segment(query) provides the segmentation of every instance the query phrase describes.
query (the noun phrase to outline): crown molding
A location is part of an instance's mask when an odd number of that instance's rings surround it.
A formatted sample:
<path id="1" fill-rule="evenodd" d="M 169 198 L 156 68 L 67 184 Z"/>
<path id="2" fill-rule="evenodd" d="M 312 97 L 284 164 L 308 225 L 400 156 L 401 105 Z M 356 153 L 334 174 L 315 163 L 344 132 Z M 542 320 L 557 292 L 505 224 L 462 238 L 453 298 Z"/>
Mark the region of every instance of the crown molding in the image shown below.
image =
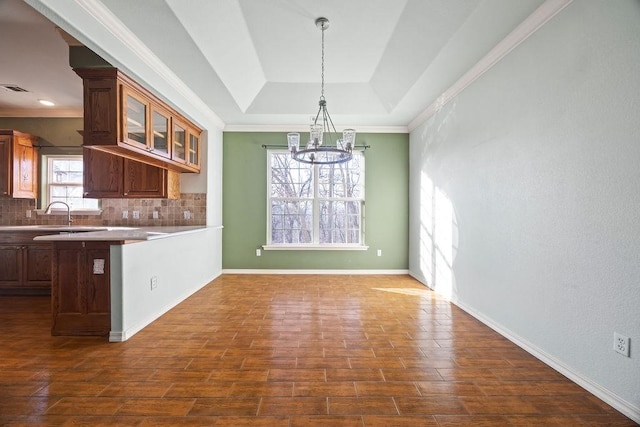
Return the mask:
<path id="1" fill-rule="evenodd" d="M 222 130 L 225 132 L 309 132 L 309 125 L 303 125 L 297 124 L 295 125 L 228 125 Z M 397 133 L 404 134 L 409 133 L 408 127 L 404 126 L 353 126 L 358 133 Z M 348 128 L 350 126 L 343 126 L 344 128 Z"/>
<path id="2" fill-rule="evenodd" d="M 530 15 L 470 69 L 457 81 L 445 91 L 430 105 L 411 121 L 408 126 L 408 130 L 412 131 L 427 120 L 435 113 L 454 98 L 507 55 L 571 3 L 574 0 L 547 0 Z"/>

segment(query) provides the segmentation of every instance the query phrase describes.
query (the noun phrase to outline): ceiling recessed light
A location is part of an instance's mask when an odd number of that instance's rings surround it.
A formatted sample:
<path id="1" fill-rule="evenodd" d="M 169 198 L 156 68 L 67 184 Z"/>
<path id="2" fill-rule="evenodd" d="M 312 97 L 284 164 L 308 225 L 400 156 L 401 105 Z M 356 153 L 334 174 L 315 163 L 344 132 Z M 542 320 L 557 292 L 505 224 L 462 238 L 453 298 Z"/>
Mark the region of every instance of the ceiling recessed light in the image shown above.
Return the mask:
<path id="1" fill-rule="evenodd" d="M 43 105 L 48 106 L 55 106 L 55 103 L 51 101 L 42 99 L 39 99 L 38 102 Z"/>

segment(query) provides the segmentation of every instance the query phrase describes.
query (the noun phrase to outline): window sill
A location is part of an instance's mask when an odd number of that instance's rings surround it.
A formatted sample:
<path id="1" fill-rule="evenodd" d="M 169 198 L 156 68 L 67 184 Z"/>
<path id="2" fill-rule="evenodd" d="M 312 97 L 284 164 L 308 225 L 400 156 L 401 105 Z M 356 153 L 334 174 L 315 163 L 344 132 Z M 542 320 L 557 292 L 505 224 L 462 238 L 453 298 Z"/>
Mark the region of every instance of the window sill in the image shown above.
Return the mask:
<path id="1" fill-rule="evenodd" d="M 75 210 L 71 210 L 71 215 L 99 216 L 103 213 L 101 209 L 79 209 Z M 53 209 L 50 215 L 58 216 L 59 215 L 67 215 L 66 209 Z M 49 215 L 44 213 L 44 209 L 35 209 L 34 212 L 38 215 L 43 215 L 47 216 Z"/>
<path id="2" fill-rule="evenodd" d="M 330 245 L 326 244 L 320 245 L 286 245 L 264 245 L 261 247 L 265 250 L 285 250 L 289 251 L 308 250 L 321 250 L 344 251 L 365 251 L 369 249 L 369 246 L 361 245 Z"/>

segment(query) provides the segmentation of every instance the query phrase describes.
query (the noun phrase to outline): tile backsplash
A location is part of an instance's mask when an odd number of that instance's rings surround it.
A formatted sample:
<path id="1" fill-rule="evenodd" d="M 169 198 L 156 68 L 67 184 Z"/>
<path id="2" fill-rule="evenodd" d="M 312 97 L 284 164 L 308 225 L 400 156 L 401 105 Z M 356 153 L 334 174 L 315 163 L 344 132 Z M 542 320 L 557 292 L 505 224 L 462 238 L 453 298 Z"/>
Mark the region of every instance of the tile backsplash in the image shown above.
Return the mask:
<path id="1" fill-rule="evenodd" d="M 180 199 L 102 199 L 101 207 L 102 211 L 101 215 L 72 215 L 74 225 L 146 226 L 206 225 L 206 193 L 181 193 Z M 20 199 L 0 198 L 0 225 L 47 225 L 66 224 L 66 215 L 45 215 L 34 212 L 36 208 L 34 200 Z M 127 219 L 123 218 L 123 212 L 127 211 Z M 27 211 L 31 212 L 29 218 L 27 215 Z"/>

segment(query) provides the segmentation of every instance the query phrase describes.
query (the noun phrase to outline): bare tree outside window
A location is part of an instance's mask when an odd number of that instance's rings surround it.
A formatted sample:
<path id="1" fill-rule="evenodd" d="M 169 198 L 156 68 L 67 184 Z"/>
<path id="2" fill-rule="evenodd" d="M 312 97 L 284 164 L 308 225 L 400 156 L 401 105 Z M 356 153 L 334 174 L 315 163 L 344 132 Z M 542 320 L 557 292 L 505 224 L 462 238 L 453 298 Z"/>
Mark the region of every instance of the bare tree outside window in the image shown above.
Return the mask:
<path id="1" fill-rule="evenodd" d="M 359 152 L 354 153 L 352 161 L 331 165 L 309 165 L 292 160 L 290 153 L 283 151 L 269 151 L 270 182 L 269 197 L 270 244 L 340 244 L 359 245 L 363 244 L 362 229 L 362 222 L 364 199 L 364 155 Z"/>
<path id="2" fill-rule="evenodd" d="M 66 202 L 72 210 L 94 210 L 99 208 L 99 201 L 95 199 L 83 198 L 83 161 L 81 155 L 68 155 L 66 156 L 43 156 L 46 162 L 48 172 L 46 176 L 45 184 L 46 188 L 45 203 L 50 203 L 56 201 Z"/>

